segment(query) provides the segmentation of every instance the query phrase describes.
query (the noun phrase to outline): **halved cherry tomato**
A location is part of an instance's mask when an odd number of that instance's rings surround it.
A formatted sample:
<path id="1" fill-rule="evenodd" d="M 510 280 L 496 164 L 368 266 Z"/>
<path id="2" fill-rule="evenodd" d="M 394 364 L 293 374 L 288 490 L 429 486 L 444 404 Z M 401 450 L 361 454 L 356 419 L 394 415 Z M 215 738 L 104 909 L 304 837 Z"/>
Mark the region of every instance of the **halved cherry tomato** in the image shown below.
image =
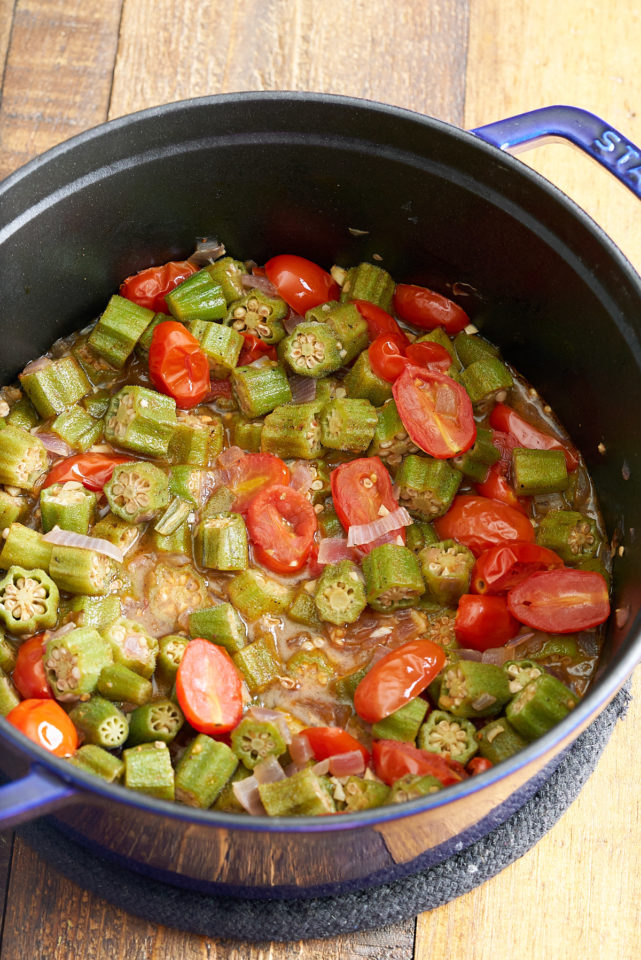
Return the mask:
<path id="1" fill-rule="evenodd" d="M 538 570 L 548 570 L 563 566 L 563 560 L 551 550 L 530 542 L 516 542 L 491 547 L 479 556 L 472 572 L 471 583 L 471 592 L 478 594 L 499 594 L 505 592 Z"/>
<path id="2" fill-rule="evenodd" d="M 452 458 L 468 450 L 474 443 L 476 436 L 476 428 L 471 400 L 463 386 L 444 374 L 426 370 L 410 364 L 394 382 L 393 393 L 400 417 L 412 441 L 422 450 L 438 459 Z"/>
<path id="3" fill-rule="evenodd" d="M 409 743 L 391 740 L 380 740 L 373 743 L 372 753 L 376 775 L 390 786 L 398 780 L 409 775 L 428 775 L 436 777 L 445 786 L 457 783 L 466 778 L 465 770 L 461 765 L 438 754 L 420 749 Z"/>
<path id="4" fill-rule="evenodd" d="M 118 464 L 130 462 L 136 458 L 130 456 L 89 452 L 72 456 L 60 461 L 51 468 L 42 487 L 46 488 L 56 483 L 71 481 L 81 482 L 88 489 L 95 492 L 102 491 L 103 487 L 111 478 L 114 469 Z"/>
<path id="5" fill-rule="evenodd" d="M 243 331 L 242 335 L 245 341 L 238 359 L 237 366 L 243 366 L 251 363 L 263 356 L 267 356 L 271 359 L 276 360 L 277 356 L 276 351 L 274 346 L 267 343 L 253 334 L 247 331 Z"/>
<path id="6" fill-rule="evenodd" d="M 476 491 L 482 496 L 494 500 L 500 501 L 527 515 L 530 498 L 519 498 L 504 474 L 502 465 L 500 461 L 490 466 L 485 482 L 475 484 Z"/>
<path id="7" fill-rule="evenodd" d="M 474 757 L 468 763 L 465 768 L 466 772 L 471 775 L 478 775 L 485 772 L 493 767 L 493 763 L 489 759 L 482 757 Z"/>
<path id="8" fill-rule="evenodd" d="M 64 757 L 74 754 L 78 746 L 78 738 L 76 728 L 62 707 L 53 699 L 31 698 L 22 701 L 6 715 L 6 720 L 34 742 L 57 756 Z"/>
<path id="9" fill-rule="evenodd" d="M 176 674 L 176 693 L 180 707 L 191 726 L 200 732 L 211 735 L 223 733 L 233 729 L 240 721 L 243 711 L 241 675 L 225 649 L 201 638 L 195 638 L 188 643 Z"/>
<path id="10" fill-rule="evenodd" d="M 463 330 L 470 322 L 469 318 L 464 310 L 448 298 L 422 286 L 407 284 L 397 284 L 394 295 L 394 306 L 397 316 L 403 321 L 424 329 L 434 329 L 441 326 L 450 336 L 456 334 Z"/>
<path id="11" fill-rule="evenodd" d="M 248 453 L 227 469 L 228 477 L 227 485 L 235 497 L 233 508 L 236 512 L 245 513 L 249 507 L 251 502 L 260 491 L 273 485 L 288 486 L 291 475 L 288 467 L 281 459 L 272 454 L 266 453 Z"/>
<path id="12" fill-rule="evenodd" d="M 371 341 L 384 334 L 388 334 L 399 337 L 404 344 L 408 344 L 409 341 L 406 335 L 397 322 L 392 316 L 377 305 L 365 300 L 354 300 L 353 303 L 356 307 L 361 315 L 367 321 L 369 338 Z"/>
<path id="13" fill-rule="evenodd" d="M 398 337 L 394 334 L 382 334 L 371 343 L 368 350 L 369 363 L 375 375 L 392 384 L 409 363 L 408 359 L 404 356 L 403 345 Z"/>
<path id="14" fill-rule="evenodd" d="M 46 644 L 43 640 L 45 635 L 41 633 L 23 642 L 19 648 L 13 673 L 13 681 L 18 691 L 24 699 L 32 698 L 45 699 L 54 699 L 46 677 L 43 661 L 44 648 Z"/>
<path id="15" fill-rule="evenodd" d="M 465 594 L 460 597 L 455 620 L 455 628 L 456 638 L 461 647 L 481 651 L 502 646 L 519 633 L 520 624 L 510 612 L 504 596 Z"/>
<path id="16" fill-rule="evenodd" d="M 520 446 L 531 449 L 541 449 L 548 450 L 555 449 L 562 450 L 565 456 L 568 471 L 575 471 L 580 463 L 575 450 L 569 442 L 564 442 L 553 436 L 544 432 L 523 418 L 513 408 L 501 403 L 496 403 L 489 417 L 491 426 L 497 430 L 509 434 Z"/>
<path id="17" fill-rule="evenodd" d="M 610 608 L 607 584 L 603 576 L 595 572 L 563 568 L 534 573 L 508 592 L 507 601 L 510 611 L 520 622 L 538 630 L 556 633 L 569 633 L 589 629 L 604 622 L 610 614 Z"/>
<path id="18" fill-rule="evenodd" d="M 167 321 L 157 325 L 153 332 L 149 351 L 148 364 L 151 381 L 157 390 L 172 397 L 180 408 L 187 409 L 194 407 L 204 400 L 210 389 L 209 363 L 196 338 L 178 321 Z"/>
<path id="19" fill-rule="evenodd" d="M 391 477 L 379 457 L 367 457 L 345 462 L 331 472 L 331 487 L 334 507 L 341 523 L 346 530 L 351 526 L 373 522 L 381 516 L 381 506 L 390 512 L 398 509 L 398 503 L 393 494 Z"/>
<path id="20" fill-rule="evenodd" d="M 297 255 L 284 254 L 271 258 L 264 266 L 266 276 L 276 288 L 280 297 L 294 310 L 301 315 L 311 308 L 331 300 L 338 300 L 340 293 L 339 287 L 329 273 L 315 263 Z"/>
<path id="21" fill-rule="evenodd" d="M 533 542 L 535 538 L 534 526 L 523 513 L 504 503 L 473 495 L 458 495 L 455 499 L 446 514 L 434 520 L 434 526 L 441 540 L 454 539 L 467 546 L 477 557 L 490 547 L 512 541 L 522 541 Z"/>
<path id="22" fill-rule="evenodd" d="M 293 573 L 300 569 L 307 561 L 318 525 L 317 516 L 310 501 L 300 492 L 284 485 L 273 485 L 263 490 L 254 497 L 247 510 L 247 527 L 253 545 L 255 559 L 274 572 L 284 574 Z"/>
<path id="23" fill-rule="evenodd" d="M 410 343 L 405 350 L 405 354 L 410 361 L 417 366 L 445 374 L 450 368 L 452 364 L 452 358 L 448 351 L 439 343 L 428 341 Z"/>
<path id="24" fill-rule="evenodd" d="M 446 658 L 443 648 L 427 639 L 415 639 L 391 651 L 376 662 L 365 675 L 356 688 L 354 695 L 354 706 L 359 716 L 368 723 L 375 723 L 383 719 L 423 692 L 445 665 Z"/>
<path id="25" fill-rule="evenodd" d="M 367 749 L 355 738 L 341 727 L 308 727 L 301 732 L 307 737 L 313 751 L 315 759 L 319 761 L 335 755 L 358 750 L 363 756 L 365 763 L 369 763 L 370 755 Z"/>
<path id="26" fill-rule="evenodd" d="M 164 296 L 199 269 L 189 261 L 173 261 L 159 266 L 149 267 L 125 279 L 120 287 L 120 295 L 138 304 L 155 312 L 169 313 Z"/>

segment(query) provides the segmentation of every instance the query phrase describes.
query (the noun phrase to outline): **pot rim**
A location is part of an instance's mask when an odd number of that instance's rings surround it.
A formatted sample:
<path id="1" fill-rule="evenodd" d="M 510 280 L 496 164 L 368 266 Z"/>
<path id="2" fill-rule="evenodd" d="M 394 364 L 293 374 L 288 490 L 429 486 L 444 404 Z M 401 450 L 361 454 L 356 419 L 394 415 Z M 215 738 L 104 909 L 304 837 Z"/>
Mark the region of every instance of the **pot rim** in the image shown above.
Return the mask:
<path id="1" fill-rule="evenodd" d="M 186 823 L 209 824 L 213 827 L 271 833 L 315 833 L 375 826 L 442 807 L 478 792 L 543 758 L 564 741 L 571 743 L 581 731 L 606 705 L 624 684 L 641 658 L 641 614 L 640 610 L 628 626 L 627 636 L 633 638 L 629 648 L 609 667 L 569 715 L 545 735 L 497 766 L 427 797 L 335 817 L 289 817 L 275 818 L 201 810 L 140 794 L 121 786 L 109 784 L 72 766 L 31 741 L 0 717 L 0 737 L 6 738 L 20 753 L 79 789 L 72 802 L 82 801 L 84 795 L 94 796 L 104 801 L 114 801 Z M 404 122 L 434 129 L 462 141 L 470 148 L 493 158 L 559 203 L 584 229 L 593 234 L 641 298 L 641 279 L 630 262 L 607 234 L 579 205 L 543 176 L 518 159 L 454 125 L 409 109 L 368 99 L 313 92 L 289 91 L 243 91 L 185 99 L 144 109 L 94 126 L 53 147 L 16 170 L 0 183 L 0 199 L 22 181 L 46 165 L 61 162 L 78 147 L 116 131 L 136 126 L 140 122 L 189 110 L 239 102 L 260 104 L 264 102 L 334 104 L 374 114 L 384 114 Z"/>

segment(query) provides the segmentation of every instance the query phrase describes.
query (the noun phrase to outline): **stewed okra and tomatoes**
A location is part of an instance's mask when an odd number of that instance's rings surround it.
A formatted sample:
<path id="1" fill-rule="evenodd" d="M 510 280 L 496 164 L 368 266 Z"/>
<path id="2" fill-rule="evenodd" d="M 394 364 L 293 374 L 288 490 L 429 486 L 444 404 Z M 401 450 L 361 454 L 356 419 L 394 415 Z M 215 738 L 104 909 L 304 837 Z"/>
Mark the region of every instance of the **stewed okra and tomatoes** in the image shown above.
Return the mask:
<path id="1" fill-rule="evenodd" d="M 327 271 L 297 255 L 276 255 L 261 268 L 202 245 L 191 259 L 149 268 L 125 280 L 94 325 L 55 345 L 21 372 L 17 384 L 2 389 L 0 432 L 0 621 L 0 712 L 34 741 L 82 770 L 149 795 L 202 808 L 276 816 L 350 812 L 430 794 L 498 764 L 550 729 L 572 710 L 593 676 L 608 612 L 609 553 L 592 486 L 581 457 L 539 397 L 479 334 L 460 305 L 426 287 L 396 282 L 375 262 Z"/>

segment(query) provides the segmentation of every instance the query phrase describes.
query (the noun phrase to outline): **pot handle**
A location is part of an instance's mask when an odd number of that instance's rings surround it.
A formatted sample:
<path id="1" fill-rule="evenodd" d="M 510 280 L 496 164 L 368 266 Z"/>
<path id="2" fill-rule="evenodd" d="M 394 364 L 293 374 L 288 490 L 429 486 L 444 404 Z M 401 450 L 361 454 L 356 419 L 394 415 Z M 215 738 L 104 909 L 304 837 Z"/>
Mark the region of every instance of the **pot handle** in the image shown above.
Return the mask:
<path id="1" fill-rule="evenodd" d="M 19 779 L 0 786 L 0 830 L 9 829 L 25 822 L 46 814 L 68 803 L 78 793 L 73 787 L 36 764 L 32 766 L 27 775 Z"/>
<path id="2" fill-rule="evenodd" d="M 619 132 L 597 116 L 581 108 L 565 105 L 556 105 L 537 109 L 476 128 L 470 131 L 492 145 L 502 150 L 518 153 L 542 142 L 554 142 L 561 138 L 569 141 L 595 159 L 615 176 L 641 200 L 641 150 Z"/>

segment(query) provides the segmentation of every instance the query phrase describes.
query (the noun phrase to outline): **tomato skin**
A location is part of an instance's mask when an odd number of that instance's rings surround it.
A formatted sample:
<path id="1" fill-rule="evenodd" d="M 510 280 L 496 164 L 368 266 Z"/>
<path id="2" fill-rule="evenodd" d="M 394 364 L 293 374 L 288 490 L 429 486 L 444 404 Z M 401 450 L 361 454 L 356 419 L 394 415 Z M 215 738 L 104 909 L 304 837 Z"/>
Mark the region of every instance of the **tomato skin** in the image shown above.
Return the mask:
<path id="1" fill-rule="evenodd" d="M 316 760 L 320 761 L 335 755 L 358 750 L 363 756 L 365 763 L 369 762 L 370 756 L 369 751 L 354 737 L 341 727 L 310 727 L 301 731 L 307 738 L 313 751 Z"/>
<path id="2" fill-rule="evenodd" d="M 255 558 L 274 573 L 291 574 L 302 568 L 308 559 L 318 525 L 317 516 L 310 501 L 298 491 L 283 485 L 272 485 L 257 494 L 250 503 L 247 512 L 247 527 L 253 545 Z"/>
<path id="3" fill-rule="evenodd" d="M 487 758 L 477 756 L 471 759 L 466 766 L 465 769 L 468 774 L 474 776 L 485 772 L 493 767 L 493 763 Z"/>
<path id="4" fill-rule="evenodd" d="M 450 368 L 452 364 L 452 358 L 448 351 L 440 344 L 428 341 L 410 343 L 405 350 L 405 354 L 410 361 L 414 365 L 445 374 Z"/>
<path id="5" fill-rule="evenodd" d="M 476 438 L 476 428 L 471 401 L 463 386 L 444 374 L 421 368 L 414 365 L 408 365 L 393 384 L 393 394 L 401 419 L 411 439 L 419 448 L 437 459 L 448 459 L 463 453 L 472 446 Z"/>
<path id="6" fill-rule="evenodd" d="M 559 568 L 563 566 L 563 560 L 553 551 L 530 542 L 516 542 L 492 547 L 482 553 L 478 558 L 472 572 L 471 581 L 471 592 L 484 595 L 504 593 L 530 575 L 538 570 Z"/>
<path id="7" fill-rule="evenodd" d="M 457 783 L 466 778 L 464 768 L 459 764 L 448 760 L 438 754 L 422 750 L 409 743 L 391 740 L 378 740 L 373 743 L 372 752 L 375 772 L 377 776 L 390 786 L 403 777 L 410 775 L 430 775 L 436 777 L 445 786 Z"/>
<path id="8" fill-rule="evenodd" d="M 149 372 L 152 383 L 157 390 L 172 397 L 180 408 L 189 409 L 201 403 L 209 393 L 210 385 L 209 364 L 206 356 L 200 347 L 199 342 L 180 322 L 169 320 L 157 325 L 153 331 L 148 360 Z"/>
<path id="9" fill-rule="evenodd" d="M 576 470 L 579 464 L 579 459 L 574 449 L 569 443 L 565 443 L 531 424 L 517 413 L 514 409 L 505 404 L 497 403 L 490 414 L 490 424 L 494 429 L 508 434 L 516 441 L 515 445 L 531 449 L 562 450 L 565 456 L 567 468 L 570 473 Z"/>
<path id="10" fill-rule="evenodd" d="M 111 478 L 115 466 L 122 463 L 131 462 L 136 458 L 131 456 L 88 452 L 88 453 L 74 455 L 63 460 L 54 465 L 47 475 L 43 488 L 49 487 L 53 484 L 68 481 L 81 482 L 89 491 L 100 492 L 104 486 Z"/>
<path id="11" fill-rule="evenodd" d="M 445 515 L 433 521 L 440 540 L 454 539 L 467 546 L 478 557 L 484 551 L 491 547 L 512 541 L 521 541 L 534 542 L 535 532 L 532 523 L 523 513 L 504 503 L 473 495 L 458 495 Z"/>
<path id="12" fill-rule="evenodd" d="M 210 389 L 206 399 L 207 401 L 214 402 L 219 399 L 230 399 L 232 395 L 230 380 L 218 379 L 212 379 L 210 382 Z"/>
<path id="13" fill-rule="evenodd" d="M 243 712 L 241 675 L 225 649 L 201 638 L 195 638 L 188 643 L 176 674 L 176 693 L 180 707 L 189 723 L 199 732 L 214 735 L 229 732 L 239 723 Z"/>
<path id="14" fill-rule="evenodd" d="M 510 612 L 505 597 L 496 595 L 485 595 L 465 594 L 460 597 L 455 620 L 455 631 L 457 640 L 462 647 L 482 651 L 504 645 L 519 632 L 520 624 Z"/>
<path id="15" fill-rule="evenodd" d="M 377 337 L 370 345 L 368 349 L 369 362 L 373 372 L 382 379 L 392 384 L 408 364 L 408 360 L 403 354 L 403 349 L 399 339 L 393 334 L 384 334 Z"/>
<path id="16" fill-rule="evenodd" d="M 355 300 L 351 302 L 356 306 L 361 316 L 367 321 L 369 337 L 371 341 L 382 335 L 391 335 L 399 338 L 399 341 L 405 345 L 409 344 L 408 338 L 397 322 L 392 316 L 377 305 L 365 300 Z"/>
<path id="17" fill-rule="evenodd" d="M 421 328 L 431 330 L 441 326 L 450 336 L 459 333 L 470 323 L 470 319 L 464 310 L 451 300 L 425 287 L 409 284 L 397 284 L 394 295 L 394 306 L 397 316 L 405 322 Z"/>
<path id="18" fill-rule="evenodd" d="M 380 517 L 380 509 L 383 505 L 390 513 L 399 507 L 393 492 L 391 477 L 379 457 L 375 456 L 345 462 L 332 471 L 330 476 L 333 504 L 339 519 L 345 530 L 352 526 L 373 522 Z M 384 543 L 395 542 L 398 536 L 405 542 L 405 527 L 389 532 L 376 540 L 358 547 L 358 552 L 364 555 L 368 553 L 376 546 Z"/>
<path id="19" fill-rule="evenodd" d="M 57 756 L 64 757 L 74 754 L 78 746 L 78 735 L 73 723 L 60 705 L 53 699 L 29 698 L 24 700 L 9 712 L 5 719 L 34 742 Z"/>
<path id="20" fill-rule="evenodd" d="M 23 699 L 53 699 L 53 695 L 47 680 L 43 660 L 44 649 L 46 644 L 44 640 L 45 635 L 41 633 L 23 642 L 19 648 L 13 673 L 13 682 Z"/>
<path id="21" fill-rule="evenodd" d="M 197 271 L 198 267 L 188 261 L 171 261 L 166 264 L 147 268 L 125 279 L 120 287 L 120 295 L 142 306 L 155 312 L 169 313 L 164 296 Z"/>
<path id="22" fill-rule="evenodd" d="M 589 629 L 604 622 L 609 617 L 610 609 L 607 583 L 602 575 L 595 572 L 562 568 L 554 570 L 536 572 L 510 590 L 507 596 L 507 603 L 511 612 L 521 623 L 541 631 L 556 633 L 570 633 Z"/>
<path id="23" fill-rule="evenodd" d="M 490 466 L 486 481 L 474 485 L 478 494 L 484 497 L 502 502 L 512 507 L 527 516 L 531 498 L 519 498 L 502 471 L 502 466 L 500 461 Z"/>
<path id="24" fill-rule="evenodd" d="M 301 315 L 311 308 L 331 300 L 339 300 L 340 289 L 329 273 L 313 262 L 297 255 L 284 254 L 273 257 L 264 265 L 265 275 L 276 288 L 280 297 L 294 310 Z"/>
<path id="25" fill-rule="evenodd" d="M 227 484 L 236 497 L 233 506 L 235 512 L 246 513 L 252 501 L 259 492 L 267 487 L 274 485 L 287 486 L 292 478 L 288 467 L 281 459 L 272 454 L 266 453 L 251 453 L 245 455 L 232 466 L 228 468 L 228 480 Z"/>
<path id="26" fill-rule="evenodd" d="M 391 651 L 374 664 L 357 686 L 354 695 L 354 707 L 359 716 L 368 723 L 377 723 L 423 692 L 442 669 L 446 661 L 446 657 L 442 647 L 426 639 L 415 639 Z"/>
<path id="27" fill-rule="evenodd" d="M 243 331 L 242 335 L 245 341 L 238 359 L 237 366 L 247 365 L 264 356 L 268 356 L 271 360 L 277 360 L 277 354 L 274 346 L 266 343 L 258 337 L 247 331 Z"/>

